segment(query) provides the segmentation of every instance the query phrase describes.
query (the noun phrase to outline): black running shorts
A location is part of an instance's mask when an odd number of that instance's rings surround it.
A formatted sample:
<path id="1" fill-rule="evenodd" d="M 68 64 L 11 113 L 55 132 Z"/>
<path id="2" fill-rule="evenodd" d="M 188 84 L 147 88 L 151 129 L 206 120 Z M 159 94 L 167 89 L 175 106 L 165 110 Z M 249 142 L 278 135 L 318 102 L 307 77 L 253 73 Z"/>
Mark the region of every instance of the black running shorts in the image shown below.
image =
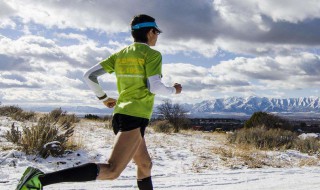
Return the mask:
<path id="1" fill-rule="evenodd" d="M 121 132 L 133 130 L 139 128 L 140 128 L 140 130 L 142 137 L 144 137 L 145 129 L 148 125 L 149 124 L 149 120 L 145 118 L 136 117 L 122 114 L 117 113 L 115 114 L 114 115 L 112 121 L 112 125 L 114 133 L 116 134 L 120 131 Z"/>

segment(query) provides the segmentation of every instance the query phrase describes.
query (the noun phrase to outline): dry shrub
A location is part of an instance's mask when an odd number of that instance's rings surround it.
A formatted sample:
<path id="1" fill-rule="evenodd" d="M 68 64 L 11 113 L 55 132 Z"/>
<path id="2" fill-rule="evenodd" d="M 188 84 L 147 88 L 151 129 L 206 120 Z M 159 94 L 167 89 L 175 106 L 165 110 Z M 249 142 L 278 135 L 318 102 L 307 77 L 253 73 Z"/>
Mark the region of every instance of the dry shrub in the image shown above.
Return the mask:
<path id="1" fill-rule="evenodd" d="M 320 143 L 318 139 L 314 138 L 310 138 L 302 139 L 299 138 L 295 140 L 294 144 L 295 148 L 301 152 L 306 153 L 312 154 L 319 153 L 320 145 Z"/>
<path id="2" fill-rule="evenodd" d="M 160 120 L 153 122 L 152 125 L 155 132 L 166 133 L 171 133 L 175 130 L 174 127 L 169 121 L 165 120 Z"/>
<path id="3" fill-rule="evenodd" d="M 77 150 L 85 147 L 84 142 L 84 138 L 86 138 L 82 135 L 74 135 L 70 137 L 69 137 L 67 142 L 66 143 L 66 147 L 71 150 Z"/>
<path id="4" fill-rule="evenodd" d="M 294 140 L 297 138 L 297 134 L 294 133 L 290 131 L 279 129 L 268 129 L 264 126 L 260 126 L 260 127 L 249 128 L 245 128 L 238 130 L 233 133 L 230 133 L 228 137 L 229 142 L 239 144 L 248 144 L 252 145 L 257 148 L 262 149 L 277 149 L 281 148 L 286 149 L 293 148 L 294 144 Z"/>
<path id="5" fill-rule="evenodd" d="M 0 109 L 0 115 L 3 116 L 11 116 L 17 112 L 19 111 L 23 111 L 20 107 L 16 106 L 1 106 Z"/>
<path id="6" fill-rule="evenodd" d="M 233 158 L 235 155 L 235 151 L 238 151 L 235 149 L 231 148 L 227 148 L 219 146 L 220 147 L 212 147 L 212 149 L 211 149 L 214 154 L 218 154 L 220 155 L 220 159 L 224 160 L 225 162 L 226 158 Z"/>
<path id="7" fill-rule="evenodd" d="M 300 139 L 296 133 L 287 130 L 279 129 L 268 129 L 263 126 L 258 127 L 250 128 L 244 128 L 236 131 L 228 135 L 228 141 L 232 143 L 246 145 L 251 145 L 256 148 L 265 150 L 282 149 L 282 150 L 287 149 L 295 149 L 301 152 L 311 154 L 319 154 L 320 142 L 318 138 L 312 138 Z"/>
<path id="8" fill-rule="evenodd" d="M 316 158 L 308 158 L 300 160 L 299 165 L 299 167 L 310 166 L 318 166 L 319 164 L 319 160 Z"/>
<path id="9" fill-rule="evenodd" d="M 3 106 L 1 107 L 0 108 L 0 116 L 7 116 L 13 118 L 14 120 L 21 121 L 26 121 L 30 120 L 35 119 L 35 113 L 31 111 L 31 112 L 21 110 L 23 109 L 17 106 Z"/>
<path id="10" fill-rule="evenodd" d="M 18 129 L 18 127 L 15 127 L 14 122 L 11 126 L 11 130 L 6 132 L 5 136 L 4 136 L 7 141 L 17 144 L 20 143 L 21 136 L 21 132 Z"/>
<path id="11" fill-rule="evenodd" d="M 173 127 L 174 131 L 172 132 L 177 133 L 183 128 L 187 128 L 191 125 L 188 124 L 188 120 L 185 114 L 188 112 L 179 104 L 173 104 L 170 100 L 166 99 L 168 100 L 164 100 L 163 103 L 158 106 L 157 107 L 157 112 L 161 118 L 168 121 Z"/>
<path id="12" fill-rule="evenodd" d="M 19 129 L 12 126 L 11 131 L 7 131 L 8 137 L 15 137 L 13 138 L 7 138 L 8 140 L 17 144 L 21 146 L 23 151 L 29 154 L 37 154 L 41 153 L 41 157 L 47 157 L 48 155 L 57 156 L 63 154 L 65 149 L 74 149 L 74 146 L 68 142 L 69 139 L 73 134 L 74 123 L 79 119 L 74 115 L 68 115 L 60 109 L 56 109 L 47 114 L 46 114 L 40 118 L 36 124 L 29 127 L 23 127 L 23 129 L 19 139 L 15 138 L 20 135 Z M 60 151 L 53 154 L 50 153 L 50 150 L 43 152 L 45 145 L 52 142 L 57 142 L 60 147 Z"/>
<path id="13" fill-rule="evenodd" d="M 242 158 L 244 160 L 244 164 L 248 166 L 248 168 L 261 168 L 267 164 L 265 163 L 263 155 L 259 154 L 245 154 L 247 155 L 243 155 Z"/>
<path id="14" fill-rule="evenodd" d="M 110 130 L 113 129 L 112 124 L 112 119 L 107 119 L 105 120 L 104 121 L 105 124 L 104 125 L 105 128 Z"/>
<path id="15" fill-rule="evenodd" d="M 251 147 L 245 146 L 241 146 L 243 147 L 237 147 L 237 149 L 233 148 L 221 147 L 216 147 L 212 148 L 213 153 L 221 155 L 220 156 L 220 160 L 224 161 L 225 165 L 233 169 L 235 169 L 243 167 L 244 165 L 248 167 L 249 168 L 260 168 L 266 165 L 265 160 L 264 162 L 265 156 L 258 151 Z"/>
<path id="16" fill-rule="evenodd" d="M 64 147 L 69 137 L 72 136 L 73 132 L 73 128 L 70 123 L 67 123 L 63 125 L 60 125 L 56 123 L 52 123 L 47 115 L 39 120 L 38 124 L 34 125 L 29 128 L 25 127 L 23 130 L 21 142 L 22 147 L 24 152 L 28 154 L 36 154 L 41 151 L 44 145 L 48 143 L 53 141 L 57 141 L 61 143 L 62 147 Z"/>
<path id="17" fill-rule="evenodd" d="M 75 123 L 79 122 L 79 118 L 74 115 L 76 114 L 67 114 L 67 112 L 62 110 L 61 108 L 58 108 L 53 110 L 49 113 L 48 120 L 50 122 L 56 122 L 61 124 L 70 123 Z"/>
<path id="18" fill-rule="evenodd" d="M 14 114 L 12 116 L 13 119 L 19 121 L 33 121 L 36 117 L 36 116 L 35 112 L 29 111 L 31 112 L 25 111 L 19 111 Z"/>

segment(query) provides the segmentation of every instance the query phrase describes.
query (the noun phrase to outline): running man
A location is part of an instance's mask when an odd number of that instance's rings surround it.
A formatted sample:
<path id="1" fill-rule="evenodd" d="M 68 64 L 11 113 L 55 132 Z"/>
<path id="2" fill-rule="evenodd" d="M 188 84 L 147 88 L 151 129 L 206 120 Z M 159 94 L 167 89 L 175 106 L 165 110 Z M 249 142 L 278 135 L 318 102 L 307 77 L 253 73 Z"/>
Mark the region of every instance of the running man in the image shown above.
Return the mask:
<path id="1" fill-rule="evenodd" d="M 106 163 L 90 163 L 79 166 L 45 174 L 41 171 L 35 168 L 29 167 L 24 173 L 18 185 L 17 190 L 34 189 L 43 189 L 43 186 L 64 182 L 81 182 L 95 180 L 113 180 L 117 178 L 126 167 L 129 162 L 133 160 L 137 167 L 137 183 L 140 190 L 152 190 L 153 188 L 151 177 L 152 162 L 146 146 L 144 137 L 145 129 L 149 122 L 152 112 L 155 94 L 169 95 L 172 94 L 180 94 L 182 89 L 181 84 L 175 83 L 173 87 L 168 87 L 163 84 L 161 80 L 162 76 L 162 58 L 161 53 L 149 47 L 155 46 L 157 41 L 158 36 L 161 32 L 156 23 L 154 18 L 147 15 L 136 15 L 131 22 L 131 34 L 134 39 L 134 43 L 128 46 L 92 67 L 85 73 L 84 78 L 89 87 L 103 104 L 109 108 L 114 108 L 113 118 L 112 122 L 113 130 L 116 135 L 114 146 L 109 159 Z M 119 94 L 118 100 L 107 96 L 99 84 L 97 78 L 106 73 L 115 73 L 117 80 L 117 86 Z"/>

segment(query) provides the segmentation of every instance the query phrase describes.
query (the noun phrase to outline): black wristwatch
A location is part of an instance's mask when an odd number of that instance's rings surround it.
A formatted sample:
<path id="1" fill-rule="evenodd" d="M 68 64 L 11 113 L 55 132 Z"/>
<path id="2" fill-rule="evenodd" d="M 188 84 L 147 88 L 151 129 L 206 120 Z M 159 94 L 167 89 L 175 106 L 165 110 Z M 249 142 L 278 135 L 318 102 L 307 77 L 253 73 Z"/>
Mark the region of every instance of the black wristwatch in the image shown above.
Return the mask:
<path id="1" fill-rule="evenodd" d="M 104 95 L 100 97 L 96 97 L 100 100 L 104 100 L 103 99 L 107 98 L 107 94 Z"/>

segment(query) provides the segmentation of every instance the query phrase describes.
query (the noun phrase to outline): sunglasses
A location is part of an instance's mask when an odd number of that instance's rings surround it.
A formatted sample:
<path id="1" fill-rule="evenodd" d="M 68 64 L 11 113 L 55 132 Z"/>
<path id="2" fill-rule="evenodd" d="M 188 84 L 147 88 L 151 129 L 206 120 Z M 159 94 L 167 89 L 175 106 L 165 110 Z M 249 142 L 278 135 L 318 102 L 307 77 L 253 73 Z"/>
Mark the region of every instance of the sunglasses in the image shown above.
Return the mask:
<path id="1" fill-rule="evenodd" d="M 158 35 L 160 35 L 161 32 L 158 30 L 154 29 L 154 33 Z"/>

